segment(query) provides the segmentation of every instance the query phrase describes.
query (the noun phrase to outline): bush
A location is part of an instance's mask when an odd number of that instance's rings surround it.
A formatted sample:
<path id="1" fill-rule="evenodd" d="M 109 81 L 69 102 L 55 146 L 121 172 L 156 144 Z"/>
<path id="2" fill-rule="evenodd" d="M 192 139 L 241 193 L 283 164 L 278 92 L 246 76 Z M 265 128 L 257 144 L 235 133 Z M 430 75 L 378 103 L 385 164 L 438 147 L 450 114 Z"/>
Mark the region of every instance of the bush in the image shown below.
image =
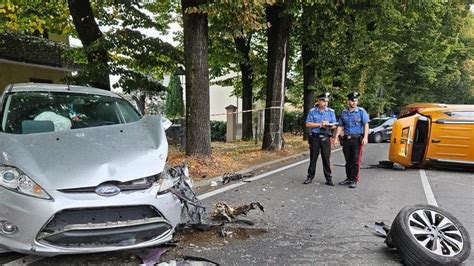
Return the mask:
<path id="1" fill-rule="evenodd" d="M 286 112 L 285 110 L 283 126 L 283 131 L 286 132 L 292 132 L 296 129 L 303 129 L 303 113 L 299 111 Z"/>
<path id="2" fill-rule="evenodd" d="M 210 121 L 211 123 L 211 141 L 225 141 L 226 135 L 226 126 L 227 128 L 226 122 L 220 121 Z"/>

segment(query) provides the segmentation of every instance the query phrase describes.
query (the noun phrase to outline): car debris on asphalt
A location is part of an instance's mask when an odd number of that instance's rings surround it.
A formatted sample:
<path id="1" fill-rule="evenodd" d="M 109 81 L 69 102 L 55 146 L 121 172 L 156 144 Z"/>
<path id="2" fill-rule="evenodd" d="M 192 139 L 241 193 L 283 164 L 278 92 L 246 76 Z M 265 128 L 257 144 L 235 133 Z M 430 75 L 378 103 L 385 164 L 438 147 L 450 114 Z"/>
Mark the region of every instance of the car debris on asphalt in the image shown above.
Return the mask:
<path id="1" fill-rule="evenodd" d="M 231 222 L 238 216 L 243 215 L 247 215 L 247 213 L 251 210 L 259 208 L 263 213 L 264 211 L 264 207 L 258 202 L 253 202 L 251 203 L 233 207 L 224 202 L 219 202 L 214 205 L 214 209 L 211 215 L 212 219 L 215 220 L 220 221 L 225 220 L 223 221 Z"/>
<path id="2" fill-rule="evenodd" d="M 389 231 L 390 231 L 390 227 L 388 226 L 383 222 L 375 222 L 375 231 L 376 235 L 386 238 Z"/>
<path id="3" fill-rule="evenodd" d="M 190 265 L 197 266 L 218 265 L 221 265 L 211 260 L 194 256 L 185 256 L 178 260 L 171 260 L 167 262 L 162 262 L 156 265 L 159 266 L 182 266 L 186 265 L 186 266 Z"/>
<path id="4" fill-rule="evenodd" d="M 225 173 L 222 178 L 222 184 L 226 184 L 232 181 L 236 181 L 241 180 L 244 178 L 251 177 L 255 174 L 251 173 L 244 174 L 238 173 Z M 249 181 L 245 181 L 245 180 L 242 182 L 251 182 Z"/>
<path id="5" fill-rule="evenodd" d="M 360 169 L 385 169 L 404 170 L 405 168 L 405 167 L 397 163 L 395 163 L 388 161 L 379 161 L 379 163 L 377 164 L 362 164 L 360 167 Z M 332 165 L 340 167 L 345 167 L 345 164 L 336 164 L 338 163 Z"/>

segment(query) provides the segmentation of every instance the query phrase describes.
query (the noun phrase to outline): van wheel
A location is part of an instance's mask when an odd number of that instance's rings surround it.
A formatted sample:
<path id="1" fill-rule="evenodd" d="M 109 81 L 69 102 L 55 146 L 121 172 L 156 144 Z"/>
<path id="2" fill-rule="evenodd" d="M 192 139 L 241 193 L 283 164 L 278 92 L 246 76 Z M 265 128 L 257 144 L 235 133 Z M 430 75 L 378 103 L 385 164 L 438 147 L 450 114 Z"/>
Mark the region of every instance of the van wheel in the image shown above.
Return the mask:
<path id="1" fill-rule="evenodd" d="M 429 205 L 416 205 L 403 208 L 392 223 L 391 234 L 393 242 L 399 251 L 406 265 L 456 265 L 461 263 L 468 258 L 471 250 L 471 246 L 469 234 L 463 225 L 453 216 L 449 213 L 437 207 Z"/>
<path id="2" fill-rule="evenodd" d="M 381 143 L 382 141 L 382 134 L 380 133 L 376 133 L 374 136 L 374 142 L 377 143 Z"/>

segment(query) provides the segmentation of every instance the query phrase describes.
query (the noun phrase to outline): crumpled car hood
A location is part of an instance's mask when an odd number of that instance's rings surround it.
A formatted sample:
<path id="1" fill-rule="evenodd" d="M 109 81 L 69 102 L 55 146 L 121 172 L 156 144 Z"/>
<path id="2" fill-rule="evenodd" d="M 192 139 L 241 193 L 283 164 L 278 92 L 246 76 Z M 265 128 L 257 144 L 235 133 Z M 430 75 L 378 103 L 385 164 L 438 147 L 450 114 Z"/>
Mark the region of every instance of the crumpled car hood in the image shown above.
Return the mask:
<path id="1" fill-rule="evenodd" d="M 157 174 L 162 171 L 166 162 L 168 147 L 165 133 L 160 116 L 144 116 L 141 120 L 132 123 L 55 132 L 20 135 L 0 133 L 0 164 L 8 165 L 17 167 L 45 189 L 66 189 L 86 187 L 93 187 L 107 181 L 116 181 L 125 182 Z"/>

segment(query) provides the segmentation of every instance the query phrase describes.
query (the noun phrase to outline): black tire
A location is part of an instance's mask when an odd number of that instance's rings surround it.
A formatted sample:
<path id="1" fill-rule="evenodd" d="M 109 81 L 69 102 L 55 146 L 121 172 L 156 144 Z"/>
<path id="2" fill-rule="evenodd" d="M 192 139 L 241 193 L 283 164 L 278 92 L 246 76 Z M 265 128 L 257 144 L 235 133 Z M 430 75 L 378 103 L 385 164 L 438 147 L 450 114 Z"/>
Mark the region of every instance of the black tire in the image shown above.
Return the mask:
<path id="1" fill-rule="evenodd" d="M 393 240 L 392 232 L 390 231 L 389 231 L 385 240 L 386 245 L 390 248 L 396 248 L 396 245 Z"/>
<path id="2" fill-rule="evenodd" d="M 380 133 L 376 133 L 374 136 L 374 143 L 381 143 L 383 140 L 382 134 Z"/>
<path id="3" fill-rule="evenodd" d="M 403 262 L 407 265 L 456 265 L 461 263 L 468 258 L 471 250 L 470 236 L 464 226 L 451 214 L 437 207 L 429 205 L 416 205 L 405 207 L 399 212 L 392 224 L 391 231 L 391 235 L 394 243 L 403 259 Z M 423 217 L 428 220 L 428 224 L 433 223 L 425 228 L 417 226 L 414 220 L 419 221 L 424 219 L 417 213 L 426 213 L 433 218 Z M 441 249 L 438 252 L 429 250 L 430 247 L 437 247 L 428 238 L 431 233 L 425 233 L 426 232 L 436 232 L 437 233 L 433 233 L 434 239 L 440 239 L 437 243 Z M 456 250 L 445 238 L 447 235 L 450 239 L 461 240 L 462 247 Z M 455 227 L 448 227 L 442 226 L 436 227 L 447 220 Z M 424 233 L 416 234 L 419 239 L 415 238 L 415 233 L 409 231 L 413 229 L 423 231 Z M 456 239 L 458 236 L 453 237 L 453 233 L 448 233 L 454 230 L 459 233 L 462 238 Z M 417 224 L 426 226 L 425 220 Z M 424 247 L 420 241 L 428 241 Z M 427 228 L 433 226 L 433 230 Z M 443 232 L 438 235 L 441 230 Z M 440 252 L 444 254 L 437 254 Z"/>

